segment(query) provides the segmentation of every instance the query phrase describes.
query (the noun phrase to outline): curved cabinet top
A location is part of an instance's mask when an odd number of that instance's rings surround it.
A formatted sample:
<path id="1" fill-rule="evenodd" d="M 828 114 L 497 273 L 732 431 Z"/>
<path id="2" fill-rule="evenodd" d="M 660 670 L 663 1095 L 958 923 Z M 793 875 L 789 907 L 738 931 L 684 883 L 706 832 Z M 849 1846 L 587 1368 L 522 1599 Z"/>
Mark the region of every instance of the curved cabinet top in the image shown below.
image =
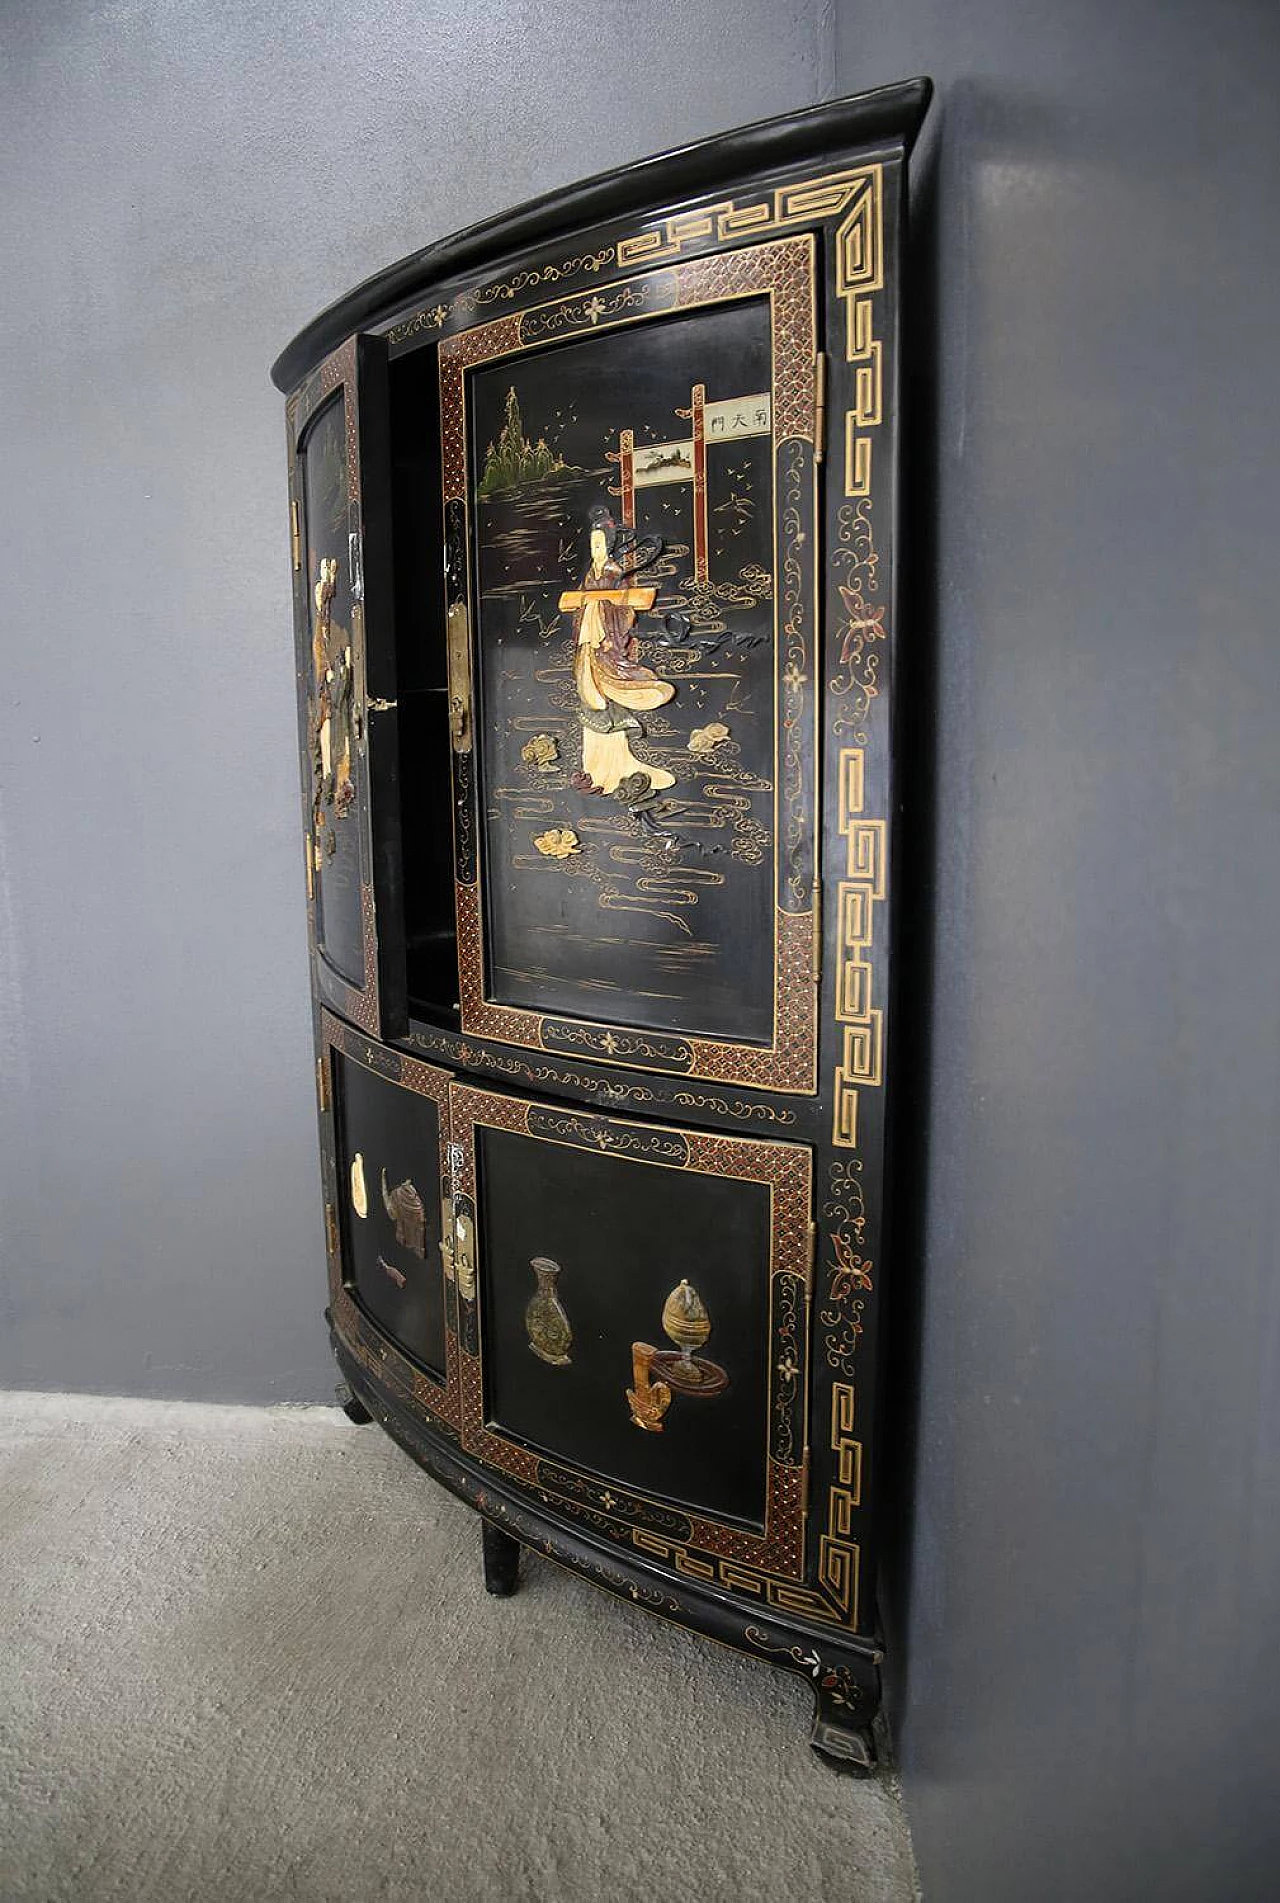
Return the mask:
<path id="1" fill-rule="evenodd" d="M 286 394 L 352 332 L 389 317 L 435 282 L 478 263 L 491 254 L 552 239 L 564 232 L 715 188 L 718 182 L 747 170 L 809 158 L 832 147 L 900 142 L 909 153 L 928 106 L 933 86 L 928 78 L 919 78 L 753 125 L 652 157 L 553 192 L 426 247 L 370 277 L 311 321 L 284 349 L 271 368 L 272 381 Z"/>

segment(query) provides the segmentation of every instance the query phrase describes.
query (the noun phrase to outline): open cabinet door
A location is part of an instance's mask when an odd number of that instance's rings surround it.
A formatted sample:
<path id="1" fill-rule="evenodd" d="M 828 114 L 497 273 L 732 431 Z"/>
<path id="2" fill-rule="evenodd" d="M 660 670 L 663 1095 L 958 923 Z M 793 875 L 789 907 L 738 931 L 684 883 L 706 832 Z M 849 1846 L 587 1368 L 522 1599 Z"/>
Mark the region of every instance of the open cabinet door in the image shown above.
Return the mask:
<path id="1" fill-rule="evenodd" d="M 371 1033 L 394 1037 L 407 1026 L 400 830 L 385 341 L 364 336 L 352 338 L 323 362 L 292 397 L 288 410 L 291 520 L 298 696 L 305 809 L 307 888 L 319 987 L 323 1000 Z"/>

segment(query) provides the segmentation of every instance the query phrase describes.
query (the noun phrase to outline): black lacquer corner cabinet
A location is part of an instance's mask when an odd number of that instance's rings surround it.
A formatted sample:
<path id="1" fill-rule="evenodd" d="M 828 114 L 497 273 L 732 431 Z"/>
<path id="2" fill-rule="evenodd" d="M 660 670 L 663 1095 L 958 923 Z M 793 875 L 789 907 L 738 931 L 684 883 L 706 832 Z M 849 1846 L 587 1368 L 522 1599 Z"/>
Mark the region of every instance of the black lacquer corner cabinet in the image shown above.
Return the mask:
<path id="1" fill-rule="evenodd" d="M 421 251 L 342 298 L 298 336 L 272 369 L 287 404 L 294 617 L 332 1337 L 353 1419 L 376 1418 L 427 1471 L 480 1511 L 489 1588 L 512 1591 L 522 1543 L 660 1615 L 809 1679 L 816 1694 L 815 1747 L 842 1766 L 871 1768 L 881 1657 L 874 1602 L 878 1297 L 884 1280 L 885 1093 L 890 1072 L 900 291 L 906 160 L 930 94 L 919 80 L 714 139 L 565 190 Z"/>

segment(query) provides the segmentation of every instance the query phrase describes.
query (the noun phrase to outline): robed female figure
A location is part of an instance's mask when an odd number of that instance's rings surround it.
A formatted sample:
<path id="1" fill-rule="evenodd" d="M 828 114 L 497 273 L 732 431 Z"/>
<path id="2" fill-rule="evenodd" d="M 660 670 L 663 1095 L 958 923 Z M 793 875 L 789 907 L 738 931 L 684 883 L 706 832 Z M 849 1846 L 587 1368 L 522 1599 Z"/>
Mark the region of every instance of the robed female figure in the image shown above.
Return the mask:
<path id="1" fill-rule="evenodd" d="M 608 794 L 636 773 L 647 776 L 652 790 L 662 790 L 676 783 L 674 773 L 634 756 L 629 742 L 642 730 L 636 714 L 662 706 L 674 697 L 675 688 L 637 660 L 635 602 L 644 597 L 643 606 L 651 606 L 655 590 L 630 587 L 628 575 L 610 548 L 616 527 L 606 509 L 593 510 L 590 540 L 591 564 L 582 581 L 574 614 L 575 676 L 583 734 L 582 773 L 593 790 Z"/>

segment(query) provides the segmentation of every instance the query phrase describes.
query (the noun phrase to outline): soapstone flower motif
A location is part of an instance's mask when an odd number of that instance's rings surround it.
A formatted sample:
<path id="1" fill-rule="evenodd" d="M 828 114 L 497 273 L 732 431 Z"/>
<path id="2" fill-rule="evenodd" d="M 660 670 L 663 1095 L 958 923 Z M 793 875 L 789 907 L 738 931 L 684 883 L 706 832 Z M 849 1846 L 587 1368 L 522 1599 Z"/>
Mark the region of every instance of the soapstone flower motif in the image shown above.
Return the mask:
<path id="1" fill-rule="evenodd" d="M 710 753 L 729 737 L 729 728 L 722 722 L 713 722 L 703 727 L 694 729 L 690 736 L 689 751 L 696 754 Z"/>
<path id="2" fill-rule="evenodd" d="M 525 763 L 542 773 L 553 772 L 559 756 L 558 743 L 553 736 L 545 734 L 537 734 L 521 749 L 521 756 Z"/>
<path id="3" fill-rule="evenodd" d="M 579 852 L 581 848 L 578 836 L 571 828 L 553 828 L 533 838 L 533 843 L 538 852 L 548 857 L 556 859 L 564 859 Z"/>

